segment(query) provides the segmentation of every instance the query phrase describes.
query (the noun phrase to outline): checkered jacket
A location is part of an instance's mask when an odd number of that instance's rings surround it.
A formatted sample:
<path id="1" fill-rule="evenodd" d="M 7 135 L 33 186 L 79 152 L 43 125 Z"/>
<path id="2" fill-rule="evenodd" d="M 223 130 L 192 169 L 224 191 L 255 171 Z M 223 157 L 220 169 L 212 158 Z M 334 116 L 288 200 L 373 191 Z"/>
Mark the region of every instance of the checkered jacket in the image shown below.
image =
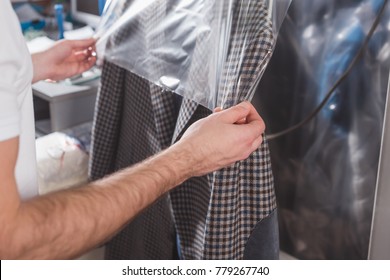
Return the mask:
<path id="1" fill-rule="evenodd" d="M 276 204 L 268 145 L 266 141 L 246 160 L 202 177 L 191 178 L 151 206 L 108 243 L 106 249 L 106 257 L 112 259 L 170 259 L 174 258 L 191 259 L 244 259 L 250 237 L 254 234 L 254 229 L 275 212 Z M 211 114 L 208 109 L 187 98 L 181 98 L 110 62 L 105 61 L 96 106 L 91 151 L 90 176 L 93 181 L 115 171 L 141 161 L 176 142 L 192 123 Z M 218 98 L 223 99 L 227 108 L 238 101 L 250 99 L 249 90 L 257 85 L 258 79 L 270 57 L 274 42 L 271 24 L 267 17 L 267 8 L 263 1 L 250 0 L 251 8 L 246 11 L 250 24 L 244 27 L 249 30 L 244 38 L 238 18 L 234 18 L 228 59 L 226 64 Z M 150 18 L 143 24 L 133 24 L 122 29 L 112 36 L 111 41 L 117 43 L 130 32 L 142 35 L 155 14 L 162 12 L 167 7 L 163 5 L 150 10 Z M 243 54 L 243 60 L 241 65 L 236 52 L 244 40 L 250 40 L 250 44 Z M 240 82 L 235 78 L 228 75 L 232 70 L 240 72 Z M 269 259 L 277 258 L 275 250 L 262 256 Z M 277 236 L 276 223 L 267 224 Z M 235 9 L 237 15 L 240 7 L 238 0 Z"/>

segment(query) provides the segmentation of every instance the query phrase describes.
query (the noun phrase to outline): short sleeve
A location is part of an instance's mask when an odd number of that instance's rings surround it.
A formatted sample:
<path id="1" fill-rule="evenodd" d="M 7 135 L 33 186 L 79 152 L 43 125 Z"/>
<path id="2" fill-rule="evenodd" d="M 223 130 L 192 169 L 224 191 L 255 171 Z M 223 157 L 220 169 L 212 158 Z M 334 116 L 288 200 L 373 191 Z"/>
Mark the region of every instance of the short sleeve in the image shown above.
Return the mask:
<path id="1" fill-rule="evenodd" d="M 17 96 L 15 90 L 4 84 L 0 83 L 0 141 L 6 140 L 14 137 L 20 134 L 20 119 L 18 107 Z M 0 60 L 0 73 L 3 73 L 4 70 Z"/>
<path id="2" fill-rule="evenodd" d="M 20 25 L 15 14 L 12 9 L 10 2 L 8 1 L 0 1 L 0 36 L 1 40 L 0 47 L 0 141 L 12 138 L 20 134 L 21 113 L 19 108 L 23 98 L 23 94 L 31 81 L 25 73 L 29 66 L 24 54 L 23 49 L 25 45 L 24 39 L 20 32 Z"/>

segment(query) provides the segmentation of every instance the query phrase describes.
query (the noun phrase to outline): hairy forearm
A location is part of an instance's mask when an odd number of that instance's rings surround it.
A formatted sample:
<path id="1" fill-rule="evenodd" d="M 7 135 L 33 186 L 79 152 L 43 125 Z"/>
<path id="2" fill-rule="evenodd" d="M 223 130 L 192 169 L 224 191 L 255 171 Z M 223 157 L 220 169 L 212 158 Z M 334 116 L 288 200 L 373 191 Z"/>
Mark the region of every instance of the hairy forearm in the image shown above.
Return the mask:
<path id="1" fill-rule="evenodd" d="M 41 259 L 56 259 L 73 258 L 101 244 L 161 195 L 193 174 L 190 169 L 192 165 L 187 152 L 176 146 L 134 167 L 126 169 L 114 175 L 92 183 L 86 186 L 40 197 L 36 199 L 21 204 L 13 222 L 18 228 L 11 228 L 13 235 L 10 242 L 14 249 L 10 258 Z"/>
<path id="2" fill-rule="evenodd" d="M 199 176 L 245 158 L 261 144 L 264 126 L 261 118 L 249 103 L 243 103 L 219 113 L 214 114 L 191 125 L 178 142 L 167 150 L 139 165 L 83 187 L 41 197 L 25 202 L 20 201 L 14 174 L 19 146 L 19 137 L 0 142 L 0 193 L 5 194 L 0 197 L 0 259 L 19 258 L 61 259 L 74 258 L 105 241 L 161 195 L 191 176 Z"/>

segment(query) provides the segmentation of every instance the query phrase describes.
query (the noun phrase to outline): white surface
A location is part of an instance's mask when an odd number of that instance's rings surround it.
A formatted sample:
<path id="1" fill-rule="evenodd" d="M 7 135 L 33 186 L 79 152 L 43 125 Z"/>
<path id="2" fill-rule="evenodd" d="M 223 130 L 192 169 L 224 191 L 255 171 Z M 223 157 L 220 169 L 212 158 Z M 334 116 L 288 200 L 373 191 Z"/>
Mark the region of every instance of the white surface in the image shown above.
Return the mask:
<path id="1" fill-rule="evenodd" d="M 27 44 L 29 51 L 31 54 L 47 50 L 48 49 L 55 44 L 55 41 L 45 36 L 41 37 L 38 37 L 28 42 L 27 43 Z"/>
<path id="2" fill-rule="evenodd" d="M 29 4 L 23 4 L 15 9 L 15 11 L 17 15 L 20 22 L 28 22 L 34 20 L 39 20 L 44 18 Z"/>
<path id="3" fill-rule="evenodd" d="M 87 85 L 78 86 L 69 84 L 63 81 L 56 83 L 47 82 L 43 81 L 41 81 L 36 83 L 33 86 L 34 90 L 46 98 L 56 99 L 62 96 L 66 96 L 70 94 L 79 94 L 85 91 L 91 90 L 91 86 Z"/>
<path id="4" fill-rule="evenodd" d="M 86 39 L 91 38 L 94 34 L 95 33 L 93 29 L 89 26 L 85 26 L 85 27 L 68 31 L 64 32 L 64 38 L 66 39 L 73 40 Z"/>
<path id="5" fill-rule="evenodd" d="M 88 155 L 83 151 L 75 140 L 65 135 L 65 134 L 56 132 L 42 137 L 36 140 L 37 164 L 38 174 L 39 194 L 44 194 L 76 186 L 87 182 L 88 178 Z"/>
<path id="6" fill-rule="evenodd" d="M 75 85 L 68 85 L 64 82 L 58 83 L 54 83 L 40 82 L 33 85 L 33 93 L 36 99 L 41 99 L 49 105 L 50 132 L 63 130 L 64 129 L 75 126 L 81 123 L 91 121 L 93 118 L 97 89 L 100 81 L 97 79 L 81 86 Z"/>

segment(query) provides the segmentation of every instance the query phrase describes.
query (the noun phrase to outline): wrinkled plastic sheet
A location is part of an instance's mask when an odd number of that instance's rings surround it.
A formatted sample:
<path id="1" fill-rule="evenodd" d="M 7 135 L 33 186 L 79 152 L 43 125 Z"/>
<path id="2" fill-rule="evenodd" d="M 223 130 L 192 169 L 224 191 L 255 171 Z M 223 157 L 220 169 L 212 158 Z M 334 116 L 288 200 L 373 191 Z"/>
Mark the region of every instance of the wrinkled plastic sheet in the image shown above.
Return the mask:
<path id="1" fill-rule="evenodd" d="M 280 218 L 281 249 L 300 259 L 367 259 L 368 252 L 382 133 L 390 64 L 390 7 L 388 3 L 386 10 L 362 57 L 316 118 L 296 131 L 271 141 L 270 146 Z M 253 101 L 267 124 L 268 134 L 276 133 L 300 122 L 320 104 L 326 93 L 347 68 L 366 36 L 382 4 L 382 0 L 347 1 L 325 0 L 301 0 L 293 1 L 279 34 L 278 41 L 273 57 L 263 77 Z"/>
<path id="2" fill-rule="evenodd" d="M 223 108 L 231 106 L 243 100 L 250 100 L 272 55 L 278 31 L 292 0 L 161 0 L 113 0 L 107 2 L 96 36 L 98 40 L 97 47 L 99 57 L 126 69 L 164 88 L 191 99 L 211 109 L 219 106 Z"/>
<path id="3" fill-rule="evenodd" d="M 79 141 L 78 140 L 63 133 L 55 132 L 36 139 L 37 159 L 37 172 L 38 176 L 39 192 L 41 195 L 60 190 L 75 187 L 85 183 L 88 181 L 88 164 L 89 156 L 83 149 Z"/>

